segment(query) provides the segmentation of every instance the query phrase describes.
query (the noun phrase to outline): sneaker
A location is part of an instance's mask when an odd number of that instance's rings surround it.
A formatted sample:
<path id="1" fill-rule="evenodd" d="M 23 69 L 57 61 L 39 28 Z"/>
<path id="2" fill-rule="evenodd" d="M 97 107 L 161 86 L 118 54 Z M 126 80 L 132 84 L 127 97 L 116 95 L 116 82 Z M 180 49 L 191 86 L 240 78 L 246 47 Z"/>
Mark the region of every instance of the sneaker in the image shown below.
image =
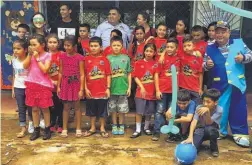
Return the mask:
<path id="1" fill-rule="evenodd" d="M 219 156 L 219 152 L 218 151 L 214 151 L 211 153 L 213 157 L 218 157 Z"/>
<path id="2" fill-rule="evenodd" d="M 118 131 L 118 127 L 115 125 L 113 125 L 112 128 L 112 134 L 114 135 L 118 135 L 119 134 Z"/>
<path id="3" fill-rule="evenodd" d="M 158 141 L 160 137 L 160 133 L 154 133 L 152 137 L 152 141 Z"/>
<path id="4" fill-rule="evenodd" d="M 51 136 L 50 127 L 46 127 L 44 131 L 43 140 L 47 140 L 51 138 Z"/>
<path id="5" fill-rule="evenodd" d="M 53 125 L 51 128 L 50 126 L 50 131 L 53 132 L 57 131 L 56 130 L 56 129 Z"/>
<path id="6" fill-rule="evenodd" d="M 34 132 L 32 134 L 30 138 L 31 141 L 33 141 L 39 138 L 40 136 L 40 127 L 36 127 L 35 129 L 34 127 Z"/>
<path id="7" fill-rule="evenodd" d="M 120 125 L 120 127 L 118 129 L 118 134 L 120 135 L 124 135 L 125 131 L 123 130 L 125 129 L 124 125 Z"/>
<path id="8" fill-rule="evenodd" d="M 58 127 L 57 130 L 58 133 L 62 133 L 63 128 L 62 127 Z"/>
<path id="9" fill-rule="evenodd" d="M 243 137 L 234 136 L 233 138 L 236 144 L 242 147 L 245 147 L 246 148 L 250 146 L 249 138 Z"/>
<path id="10" fill-rule="evenodd" d="M 32 121 L 29 121 L 28 130 L 28 131 L 31 135 L 34 131 L 34 126 Z"/>
<path id="11" fill-rule="evenodd" d="M 41 119 L 40 122 L 39 127 L 43 129 L 45 129 L 45 124 L 44 119 Z"/>

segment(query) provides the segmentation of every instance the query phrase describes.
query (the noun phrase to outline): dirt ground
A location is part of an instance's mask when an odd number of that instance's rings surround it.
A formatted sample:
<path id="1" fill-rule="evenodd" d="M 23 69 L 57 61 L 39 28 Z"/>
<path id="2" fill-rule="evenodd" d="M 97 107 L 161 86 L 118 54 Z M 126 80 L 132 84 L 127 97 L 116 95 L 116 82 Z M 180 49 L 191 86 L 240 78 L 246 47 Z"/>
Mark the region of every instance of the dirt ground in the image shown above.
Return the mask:
<path id="1" fill-rule="evenodd" d="M 98 133 L 92 137 L 84 138 L 75 138 L 74 134 L 74 130 L 70 130 L 69 137 L 67 138 L 62 138 L 55 134 L 53 136 L 51 140 L 45 141 L 41 138 L 33 142 L 29 140 L 29 135 L 21 139 L 16 139 L 16 134 L 19 130 L 18 125 L 18 121 L 13 119 L 2 119 L 1 122 L 1 161 L 2 165 L 63 165 L 76 165 L 74 164 L 83 165 L 172 165 L 177 163 L 174 160 L 174 150 L 177 144 L 167 143 L 164 140 L 166 136 L 162 135 L 160 140 L 156 142 L 151 141 L 151 137 L 144 135 L 136 139 L 131 139 L 128 137 L 132 134 L 133 127 L 127 127 L 125 136 L 111 136 L 107 139 L 100 137 Z M 231 140 L 219 141 L 220 156 L 217 159 L 212 157 L 208 149 L 207 143 L 205 143 L 194 164 L 197 165 L 205 164 L 214 165 L 225 165 L 252 164 L 252 154 L 248 148 L 242 148 L 233 143 Z"/>

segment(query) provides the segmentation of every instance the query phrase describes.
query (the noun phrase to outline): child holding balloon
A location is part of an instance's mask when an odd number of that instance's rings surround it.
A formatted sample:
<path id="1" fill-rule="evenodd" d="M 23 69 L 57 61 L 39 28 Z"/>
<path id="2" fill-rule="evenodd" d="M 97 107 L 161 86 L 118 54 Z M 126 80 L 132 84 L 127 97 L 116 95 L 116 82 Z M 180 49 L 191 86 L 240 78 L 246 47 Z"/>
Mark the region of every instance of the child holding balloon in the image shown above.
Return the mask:
<path id="1" fill-rule="evenodd" d="M 196 109 L 196 111 L 194 115 L 193 120 L 190 126 L 190 130 L 189 137 L 184 141 L 181 143 L 193 143 L 199 153 L 199 150 L 200 146 L 203 142 L 204 141 L 209 140 L 210 142 L 210 147 L 212 155 L 212 156 L 216 157 L 220 156 L 219 155 L 217 140 L 218 136 L 219 138 L 219 132 L 218 132 L 220 121 L 222 114 L 222 109 L 223 108 L 218 105 L 218 100 L 221 94 L 219 90 L 213 88 L 208 90 L 203 94 L 203 105 L 199 105 Z"/>

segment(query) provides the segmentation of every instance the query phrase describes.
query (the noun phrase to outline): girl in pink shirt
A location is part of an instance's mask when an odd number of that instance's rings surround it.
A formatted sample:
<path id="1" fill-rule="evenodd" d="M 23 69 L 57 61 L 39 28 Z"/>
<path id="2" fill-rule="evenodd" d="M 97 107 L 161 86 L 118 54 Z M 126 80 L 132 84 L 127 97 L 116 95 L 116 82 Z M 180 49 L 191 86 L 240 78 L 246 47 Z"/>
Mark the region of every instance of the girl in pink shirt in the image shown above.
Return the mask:
<path id="1" fill-rule="evenodd" d="M 53 105 L 52 97 L 52 93 L 53 85 L 47 73 L 50 67 L 51 63 L 51 54 L 45 51 L 45 47 L 46 43 L 44 36 L 38 34 L 34 34 L 29 40 L 29 53 L 27 57 L 24 62 L 24 68 L 29 70 L 28 75 L 25 81 L 26 89 L 26 104 L 32 107 L 32 115 L 35 129 L 33 133 L 30 138 L 31 141 L 35 140 L 40 137 L 40 129 L 39 125 L 40 117 L 39 110 L 41 108 L 44 115 L 45 125 L 46 126 L 44 135 L 43 140 L 51 139 L 50 126 L 50 116 L 49 107 Z"/>

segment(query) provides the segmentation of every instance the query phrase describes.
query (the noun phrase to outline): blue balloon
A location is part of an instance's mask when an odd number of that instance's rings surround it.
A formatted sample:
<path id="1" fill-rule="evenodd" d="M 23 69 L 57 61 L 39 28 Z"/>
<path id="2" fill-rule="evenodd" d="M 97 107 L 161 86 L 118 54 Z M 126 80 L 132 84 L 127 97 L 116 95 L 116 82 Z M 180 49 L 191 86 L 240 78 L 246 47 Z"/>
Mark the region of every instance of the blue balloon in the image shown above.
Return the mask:
<path id="1" fill-rule="evenodd" d="M 190 164 L 192 164 L 195 160 L 197 156 L 197 150 L 195 146 L 191 144 L 180 144 L 176 146 L 175 153 L 176 160 L 181 164 L 185 165 Z"/>

